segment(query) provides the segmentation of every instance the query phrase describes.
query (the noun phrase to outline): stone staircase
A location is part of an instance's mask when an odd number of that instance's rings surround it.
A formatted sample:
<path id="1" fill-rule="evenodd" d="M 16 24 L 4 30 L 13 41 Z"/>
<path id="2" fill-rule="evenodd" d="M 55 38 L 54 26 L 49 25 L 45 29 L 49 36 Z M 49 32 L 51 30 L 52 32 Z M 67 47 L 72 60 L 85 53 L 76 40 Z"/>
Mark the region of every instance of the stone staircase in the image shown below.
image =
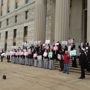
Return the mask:
<path id="1" fill-rule="evenodd" d="M 70 60 L 69 67 L 70 72 L 78 73 L 82 73 L 81 72 L 79 64 L 79 60 L 77 58 L 77 68 L 73 67 L 72 66 L 72 60 Z M 55 68 L 56 70 L 60 70 L 59 62 L 56 62 L 55 60 Z M 90 75 L 90 72 L 85 71 L 86 76 L 87 75 Z"/>

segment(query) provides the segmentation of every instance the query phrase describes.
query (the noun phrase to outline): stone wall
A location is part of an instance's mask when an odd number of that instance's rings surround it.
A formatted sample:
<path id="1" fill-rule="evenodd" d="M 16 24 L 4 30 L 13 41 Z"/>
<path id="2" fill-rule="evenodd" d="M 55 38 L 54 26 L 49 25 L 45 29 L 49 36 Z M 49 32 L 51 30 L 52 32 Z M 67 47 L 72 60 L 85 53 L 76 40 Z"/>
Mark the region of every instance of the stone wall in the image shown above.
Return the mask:
<path id="1" fill-rule="evenodd" d="M 0 47 L 3 47 L 4 49 L 5 39 L 5 31 L 8 31 L 7 49 L 8 50 L 10 50 L 13 44 L 13 30 L 16 29 L 17 29 L 16 43 L 17 47 L 22 46 L 24 32 L 22 31 L 24 31 L 24 27 L 27 26 L 28 26 L 28 33 L 27 37 L 28 43 L 30 40 L 34 40 L 34 36 L 35 24 L 35 0 L 30 0 L 30 3 L 25 4 L 25 1 L 24 0 L 20 0 L 20 5 L 18 9 L 15 9 L 15 0 L 11 0 L 11 7 L 10 11 L 11 11 L 10 13 L 6 13 L 6 16 L 4 11 L 4 16 L 1 16 L 0 18 L 0 22 L 2 22 L 2 27 L 0 29 L 1 36 L 0 43 Z M 72 6 L 70 12 L 70 38 L 76 39 L 74 40 L 77 42 L 79 42 L 81 40 L 82 24 L 82 0 L 72 0 Z M 55 37 L 55 12 L 56 14 L 55 8 L 56 0 L 47 0 L 47 6 L 46 10 L 47 8 L 46 15 L 46 31 L 45 38 L 51 41 L 52 44 Z M 29 18 L 27 19 L 25 19 L 25 13 L 28 9 L 29 13 Z M 9 19 L 9 24 L 7 27 L 6 23 L 6 19 Z M 15 17 L 17 14 L 17 23 L 15 23 Z M 5 6 L 4 8 L 6 8 Z"/>
<path id="2" fill-rule="evenodd" d="M 4 49 L 5 43 L 5 31 L 8 31 L 7 47 L 7 50 L 11 50 L 13 45 L 13 33 L 14 29 L 17 29 L 16 42 L 17 47 L 21 47 L 22 46 L 24 31 L 24 27 L 27 26 L 28 26 L 28 35 L 27 36 L 28 42 L 31 40 L 33 40 L 34 35 L 33 31 L 34 33 L 34 21 L 35 17 L 34 19 L 35 15 L 35 0 L 30 0 L 30 3 L 24 4 L 23 3 L 25 2 L 20 3 L 20 6 L 17 10 L 13 11 L 13 10 L 5 16 L 5 15 L 1 17 L 0 16 L 0 20 L 2 23 L 2 27 L 0 29 L 1 36 L 0 41 L 0 47 L 3 47 Z M 25 19 L 25 13 L 28 9 L 29 12 L 28 19 Z M 6 19 L 9 19 L 9 25 L 6 25 Z M 17 23 L 15 23 L 15 17 L 17 14 Z M 24 0 L 19 0 L 22 1 Z"/>

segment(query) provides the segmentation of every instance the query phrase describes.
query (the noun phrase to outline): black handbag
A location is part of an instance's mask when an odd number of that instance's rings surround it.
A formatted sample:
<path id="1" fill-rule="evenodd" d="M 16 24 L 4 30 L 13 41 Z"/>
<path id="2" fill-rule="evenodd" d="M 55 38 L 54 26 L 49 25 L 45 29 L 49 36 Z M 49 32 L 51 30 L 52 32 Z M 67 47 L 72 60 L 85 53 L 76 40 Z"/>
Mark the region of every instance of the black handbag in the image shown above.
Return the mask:
<path id="1" fill-rule="evenodd" d="M 1 78 L 6 79 L 6 75 L 2 75 L 4 76 Z"/>

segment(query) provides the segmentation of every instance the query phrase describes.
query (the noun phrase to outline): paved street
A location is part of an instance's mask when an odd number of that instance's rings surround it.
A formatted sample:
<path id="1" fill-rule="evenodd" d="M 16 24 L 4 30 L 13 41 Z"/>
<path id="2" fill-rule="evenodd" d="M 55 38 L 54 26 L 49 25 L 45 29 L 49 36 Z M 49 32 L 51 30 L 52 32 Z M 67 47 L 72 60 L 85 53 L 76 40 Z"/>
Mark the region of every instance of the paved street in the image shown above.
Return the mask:
<path id="1" fill-rule="evenodd" d="M 56 70 L 50 70 L 39 68 L 37 68 L 29 66 L 18 65 L 4 62 L 0 62 L 0 90 L 90 90 L 90 76 L 86 76 L 86 79 L 80 80 L 77 78 L 81 75 L 72 73 L 68 74 L 70 75 L 66 74 L 63 74 L 63 73 Z M 7 76 L 7 80 L 3 80 L 2 77 L 3 73 L 4 74 Z"/>

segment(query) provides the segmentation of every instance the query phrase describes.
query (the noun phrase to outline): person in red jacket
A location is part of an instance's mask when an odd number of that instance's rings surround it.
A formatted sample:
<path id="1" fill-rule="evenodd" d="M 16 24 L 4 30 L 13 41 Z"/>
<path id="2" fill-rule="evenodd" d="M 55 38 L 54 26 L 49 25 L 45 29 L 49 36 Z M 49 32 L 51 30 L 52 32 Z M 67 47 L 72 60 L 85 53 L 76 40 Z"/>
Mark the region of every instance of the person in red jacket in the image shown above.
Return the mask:
<path id="1" fill-rule="evenodd" d="M 68 51 L 65 51 L 64 60 L 64 73 L 70 74 L 69 73 L 69 66 L 70 54 L 69 56 Z"/>

